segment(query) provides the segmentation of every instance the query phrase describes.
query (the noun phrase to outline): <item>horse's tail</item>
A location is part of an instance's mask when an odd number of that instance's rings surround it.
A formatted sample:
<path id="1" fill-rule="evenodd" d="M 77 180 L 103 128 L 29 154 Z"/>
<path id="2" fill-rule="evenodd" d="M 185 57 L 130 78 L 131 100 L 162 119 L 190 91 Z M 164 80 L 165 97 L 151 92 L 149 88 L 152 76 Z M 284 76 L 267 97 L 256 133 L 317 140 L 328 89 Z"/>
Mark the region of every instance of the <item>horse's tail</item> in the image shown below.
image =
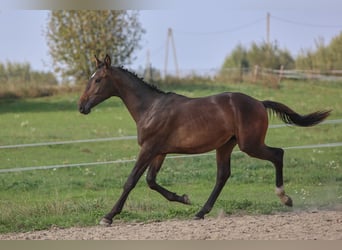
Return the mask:
<path id="1" fill-rule="evenodd" d="M 308 126 L 313 126 L 321 122 L 326 118 L 328 117 L 331 111 L 332 110 L 326 110 L 318 111 L 305 115 L 301 115 L 297 113 L 285 105 L 281 103 L 265 100 L 267 101 L 262 101 L 263 104 L 266 109 L 270 109 L 271 110 L 283 121 L 287 124 L 291 124 L 294 125 L 307 127 Z"/>

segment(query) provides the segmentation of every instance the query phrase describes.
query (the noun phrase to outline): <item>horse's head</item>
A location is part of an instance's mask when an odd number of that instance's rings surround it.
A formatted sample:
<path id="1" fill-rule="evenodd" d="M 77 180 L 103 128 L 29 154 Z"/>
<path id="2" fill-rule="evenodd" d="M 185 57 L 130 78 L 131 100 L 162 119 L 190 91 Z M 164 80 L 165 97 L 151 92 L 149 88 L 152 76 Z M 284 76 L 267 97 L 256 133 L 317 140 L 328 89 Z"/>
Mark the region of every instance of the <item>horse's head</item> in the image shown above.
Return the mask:
<path id="1" fill-rule="evenodd" d="M 103 62 L 101 61 L 95 56 L 96 62 L 96 70 L 90 78 L 84 92 L 80 98 L 79 103 L 79 113 L 86 114 L 90 113 L 92 107 L 93 107 L 112 96 L 116 94 L 116 90 L 114 84 L 113 85 L 112 72 L 113 68 L 111 66 L 111 60 L 107 54 Z"/>

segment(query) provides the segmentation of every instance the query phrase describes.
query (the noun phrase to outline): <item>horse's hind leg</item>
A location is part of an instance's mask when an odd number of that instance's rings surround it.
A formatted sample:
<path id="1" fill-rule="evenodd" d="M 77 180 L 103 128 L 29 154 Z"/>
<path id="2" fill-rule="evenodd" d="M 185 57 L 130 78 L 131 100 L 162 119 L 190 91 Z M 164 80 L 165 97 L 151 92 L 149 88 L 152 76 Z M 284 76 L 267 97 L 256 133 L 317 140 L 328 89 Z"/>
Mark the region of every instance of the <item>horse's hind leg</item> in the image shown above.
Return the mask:
<path id="1" fill-rule="evenodd" d="M 258 146 L 255 144 L 249 143 L 250 146 L 244 145 L 239 145 L 241 150 L 242 151 L 253 157 L 265 160 L 267 160 L 273 163 L 275 167 L 276 177 L 276 193 L 277 195 L 280 199 L 282 203 L 288 206 L 292 206 L 292 199 L 288 196 L 285 194 L 283 180 L 283 157 L 284 153 L 283 149 L 279 148 L 277 148 L 269 147 L 263 144 Z"/>
<path id="2" fill-rule="evenodd" d="M 158 192 L 168 200 L 171 201 L 175 201 L 186 204 L 190 204 L 190 201 L 187 195 L 183 194 L 185 195 L 180 196 L 175 193 L 169 191 L 158 184 L 157 184 L 156 180 L 156 176 L 160 169 L 164 160 L 166 155 L 159 155 L 154 158 L 149 167 L 148 172 L 146 178 L 148 184 L 150 188 Z"/>
<path id="3" fill-rule="evenodd" d="M 216 150 L 217 170 L 217 174 L 216 183 L 214 188 L 212 192 L 207 201 L 200 211 L 196 214 L 195 219 L 203 219 L 205 214 L 209 213 L 214 205 L 214 204 L 223 188 L 230 175 L 231 172 L 230 167 L 230 163 L 231 153 L 236 144 L 236 140 L 237 139 L 233 138 L 232 139 L 222 146 Z"/>

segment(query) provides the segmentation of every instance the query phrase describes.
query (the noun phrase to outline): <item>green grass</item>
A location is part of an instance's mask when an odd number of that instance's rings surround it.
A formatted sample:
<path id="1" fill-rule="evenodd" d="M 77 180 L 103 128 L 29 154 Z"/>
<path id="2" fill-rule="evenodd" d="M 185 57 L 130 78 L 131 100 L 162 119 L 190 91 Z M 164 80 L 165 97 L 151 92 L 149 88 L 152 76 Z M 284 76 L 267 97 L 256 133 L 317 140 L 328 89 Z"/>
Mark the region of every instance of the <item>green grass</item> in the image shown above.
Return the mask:
<path id="1" fill-rule="evenodd" d="M 121 193 L 123 185 L 132 167 L 132 163 L 117 164 L 30 171 L 0 174 L 0 232 L 25 231 L 49 228 L 53 225 L 62 227 L 96 225 L 99 220 L 113 205 Z M 274 193 L 274 168 L 269 162 L 253 159 L 243 154 L 235 152 L 232 159 L 232 175 L 217 201 L 212 211 L 208 216 L 216 216 L 223 211 L 228 214 L 265 214 L 303 209 L 320 208 L 333 208 L 342 204 L 341 147 L 312 149 L 286 150 L 284 176 L 286 191 L 294 199 L 294 209 L 283 207 Z M 100 105 L 87 117 L 77 113 L 78 94 L 65 94 L 58 96 L 32 99 L 0 100 L 0 124 L 1 130 L 0 145 L 110 137 L 136 134 L 135 125 L 128 112 L 118 98 L 113 98 Z M 167 159 L 158 176 L 158 182 L 167 188 L 179 194 L 187 193 L 193 204 L 189 206 L 168 202 L 157 193 L 149 189 L 143 177 L 129 197 L 123 211 L 115 220 L 136 221 L 163 220 L 173 218 L 190 219 L 199 210 L 209 196 L 215 182 L 216 170 L 214 155 L 188 158 Z M 318 109 L 334 109 L 330 119 L 342 119 L 342 89 L 339 83 L 322 83 L 286 82 L 281 84 L 280 89 L 274 89 L 245 84 L 237 85 L 214 84 L 216 85 L 167 86 L 163 89 L 191 96 L 203 96 L 226 91 L 240 91 L 260 99 L 270 99 L 285 103 L 300 113 L 312 112 Z M 139 148 L 135 140 L 103 142 L 9 149 L 0 149 L 0 169 L 75 163 L 105 161 L 120 159 L 132 159 L 137 155 Z M 342 142 L 342 127 L 339 123 L 308 128 L 285 127 L 269 130 L 266 140 L 270 146 L 283 147 L 338 142 Z M 272 124 L 281 124 L 277 118 L 270 118 Z"/>

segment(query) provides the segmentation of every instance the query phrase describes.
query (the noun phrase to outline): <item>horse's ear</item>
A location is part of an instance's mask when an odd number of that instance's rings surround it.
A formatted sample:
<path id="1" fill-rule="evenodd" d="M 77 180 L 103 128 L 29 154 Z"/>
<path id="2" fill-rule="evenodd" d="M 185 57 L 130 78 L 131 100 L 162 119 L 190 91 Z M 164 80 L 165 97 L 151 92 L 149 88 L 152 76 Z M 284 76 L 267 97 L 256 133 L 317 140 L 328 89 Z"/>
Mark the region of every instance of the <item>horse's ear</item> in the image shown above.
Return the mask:
<path id="1" fill-rule="evenodd" d="M 96 55 L 94 55 L 94 56 L 96 60 L 96 68 L 99 68 L 102 62 L 100 61 Z"/>
<path id="2" fill-rule="evenodd" d="M 111 59 L 109 55 L 107 53 L 106 56 L 104 60 L 104 61 L 106 68 L 110 68 L 111 66 Z"/>

